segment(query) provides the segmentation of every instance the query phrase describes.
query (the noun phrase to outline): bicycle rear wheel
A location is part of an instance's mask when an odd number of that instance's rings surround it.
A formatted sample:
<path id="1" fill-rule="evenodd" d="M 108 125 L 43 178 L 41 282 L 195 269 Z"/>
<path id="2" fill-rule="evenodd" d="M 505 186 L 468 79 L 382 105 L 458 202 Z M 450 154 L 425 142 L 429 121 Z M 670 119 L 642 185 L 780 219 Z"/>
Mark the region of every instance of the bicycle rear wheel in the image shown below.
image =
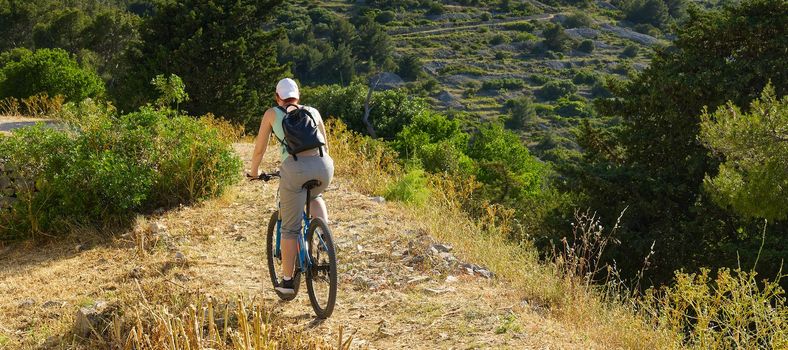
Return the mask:
<path id="1" fill-rule="evenodd" d="M 267 263 L 271 281 L 274 288 L 279 287 L 279 282 L 283 275 L 281 256 L 281 251 L 277 252 L 276 249 L 276 244 L 277 224 L 279 220 L 279 211 L 274 211 L 268 225 L 266 240 Z M 286 295 L 276 290 L 275 291 L 279 298 L 286 301 L 293 300 L 297 295 L 299 290 L 301 273 L 299 267 L 298 259 L 296 259 L 296 263 L 295 272 L 293 277 L 294 281 L 294 287 L 295 293 L 291 295 Z"/>
<path id="2" fill-rule="evenodd" d="M 319 218 L 312 218 L 307 236 L 307 244 L 309 255 L 312 265 L 307 273 L 306 280 L 307 291 L 313 308 L 316 314 L 320 318 L 327 318 L 332 314 L 336 300 L 337 288 L 337 267 L 334 242 L 330 231 L 325 222 Z"/>

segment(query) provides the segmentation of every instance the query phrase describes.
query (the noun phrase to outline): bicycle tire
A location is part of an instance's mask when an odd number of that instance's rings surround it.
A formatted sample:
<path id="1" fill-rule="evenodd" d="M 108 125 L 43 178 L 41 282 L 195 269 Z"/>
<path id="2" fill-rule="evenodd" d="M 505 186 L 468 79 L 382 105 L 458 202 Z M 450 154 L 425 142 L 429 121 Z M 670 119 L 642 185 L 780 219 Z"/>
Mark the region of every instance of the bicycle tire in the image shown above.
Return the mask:
<path id="1" fill-rule="evenodd" d="M 266 252 L 268 268 L 271 282 L 274 288 L 279 287 L 279 281 L 282 277 L 277 274 L 277 267 L 281 266 L 281 258 L 276 258 L 274 255 L 276 228 L 277 222 L 279 219 L 279 211 L 274 211 L 268 225 L 266 240 Z M 292 300 L 297 296 L 299 289 L 301 272 L 300 274 L 298 258 L 296 260 L 296 265 L 293 278 L 294 280 L 294 287 L 295 293 L 291 295 L 285 295 L 275 289 L 274 290 L 280 299 L 286 301 Z"/>
<path id="2" fill-rule="evenodd" d="M 312 262 L 312 267 L 307 271 L 306 284 L 310 302 L 318 318 L 324 319 L 329 317 L 333 312 L 336 300 L 337 290 L 337 274 L 336 251 L 332 236 L 330 230 L 325 222 L 320 218 L 313 218 L 310 223 L 307 239 L 309 257 Z M 324 270 L 317 270 L 321 267 L 319 255 L 322 250 L 325 254 L 326 261 L 328 266 L 323 265 L 327 270 L 328 294 L 325 301 L 325 305 L 321 305 L 321 301 L 316 294 L 314 282 L 316 278 L 323 277 L 318 274 Z M 319 241 L 314 233 L 318 228 L 322 234 L 322 239 L 325 244 L 324 249 L 314 249 L 321 248 Z"/>

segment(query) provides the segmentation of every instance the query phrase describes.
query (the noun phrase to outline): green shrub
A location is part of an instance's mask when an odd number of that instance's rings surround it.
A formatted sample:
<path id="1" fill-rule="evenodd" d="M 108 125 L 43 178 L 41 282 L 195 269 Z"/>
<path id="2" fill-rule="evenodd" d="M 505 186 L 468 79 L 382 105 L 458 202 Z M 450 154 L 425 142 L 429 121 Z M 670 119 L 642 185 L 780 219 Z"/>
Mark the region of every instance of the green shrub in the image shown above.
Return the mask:
<path id="1" fill-rule="evenodd" d="M 222 129 L 216 127 L 218 121 L 212 117 L 194 118 L 186 116 L 171 116 L 172 112 L 146 108 L 134 113 L 118 116 L 109 108 L 88 101 L 77 105 L 70 105 L 62 112 L 67 128 L 59 129 L 38 126 L 17 130 L 11 136 L 0 139 L 0 157 L 23 178 L 30 181 L 14 183 L 18 200 L 11 210 L 0 215 L 0 240 L 34 237 L 40 234 L 64 233 L 72 225 L 110 226 L 129 222 L 134 213 L 198 200 L 219 194 L 237 178 L 241 165 Z M 35 182 L 35 192 L 30 184 Z"/>
<path id="2" fill-rule="evenodd" d="M 595 47 L 594 43 L 592 40 L 588 39 L 583 41 L 578 45 L 577 49 L 584 52 L 588 53 L 592 53 L 594 51 Z"/>
<path id="3" fill-rule="evenodd" d="M 558 100 L 554 109 L 555 113 L 563 117 L 587 117 L 591 115 L 590 109 L 584 102 L 580 101 L 571 100 L 565 97 Z"/>
<path id="4" fill-rule="evenodd" d="M 559 80 L 554 80 L 548 82 L 535 92 L 535 96 L 542 99 L 547 100 L 555 100 L 559 98 L 577 92 L 577 87 L 569 81 Z"/>
<path id="5" fill-rule="evenodd" d="M 498 90 L 503 88 L 511 90 L 516 89 L 521 89 L 526 86 L 523 80 L 516 78 L 496 78 L 484 81 L 481 86 L 481 89 L 486 90 Z"/>
<path id="6" fill-rule="evenodd" d="M 610 91 L 603 83 L 604 82 L 598 82 L 592 86 L 591 91 L 591 96 L 594 98 L 604 98 L 612 96 L 611 92 Z"/>
<path id="7" fill-rule="evenodd" d="M 547 49 L 552 50 L 558 52 L 562 52 L 569 48 L 573 41 L 565 32 L 564 28 L 559 24 L 549 23 L 542 33 L 544 37 L 543 44 Z"/>
<path id="8" fill-rule="evenodd" d="M 626 46 L 622 52 L 621 56 L 631 58 L 637 56 L 637 55 L 639 51 L 639 47 L 633 44 L 631 44 Z"/>
<path id="9" fill-rule="evenodd" d="M 17 49 L 0 57 L 0 61 L 5 63 L 0 70 L 0 99 L 8 97 L 23 98 L 45 93 L 50 96 L 63 95 L 67 101 L 80 101 L 89 97 L 95 97 L 103 95 L 105 90 L 104 83 L 94 71 L 84 68 L 63 49 L 41 49 L 33 52 L 26 49 Z"/>
<path id="10" fill-rule="evenodd" d="M 529 80 L 533 83 L 538 85 L 542 85 L 548 82 L 551 79 L 547 76 L 542 74 L 532 74 L 529 76 Z"/>
<path id="11" fill-rule="evenodd" d="M 461 74 L 480 75 L 479 76 L 486 74 L 485 70 L 477 67 L 465 64 L 449 64 L 444 67 L 440 69 L 439 74 L 444 76 L 448 75 Z"/>
<path id="12" fill-rule="evenodd" d="M 426 144 L 419 148 L 417 152 L 417 156 L 425 170 L 431 173 L 439 173 L 443 172 L 451 174 L 463 174 L 468 175 L 474 173 L 474 162 L 463 151 L 466 145 L 459 146 L 451 140 L 443 140 L 439 142 Z"/>
<path id="13" fill-rule="evenodd" d="M 389 200 L 403 202 L 416 205 L 423 205 L 429 197 L 430 193 L 427 185 L 428 183 L 426 175 L 424 171 L 418 168 L 407 171 L 404 176 L 403 176 L 393 183 L 389 185 L 385 192 L 384 197 Z"/>
<path id="14" fill-rule="evenodd" d="M 404 127 L 398 134 L 393 143 L 394 148 L 404 157 L 409 157 L 414 155 L 418 155 L 418 150 L 428 144 L 446 141 L 452 143 L 458 150 L 464 150 L 468 140 L 468 134 L 461 129 L 460 122 L 455 119 L 451 120 L 440 114 L 425 111 L 416 115 L 409 124 Z"/>
<path id="15" fill-rule="evenodd" d="M 638 24 L 634 26 L 633 27 L 634 30 L 640 33 L 650 35 L 656 37 L 660 35 L 661 35 L 661 31 L 657 28 L 650 24 L 644 24 Z"/>
<path id="16" fill-rule="evenodd" d="M 511 38 L 507 35 L 503 33 L 498 33 L 494 35 L 493 35 L 490 40 L 490 45 L 494 45 L 507 44 L 511 42 Z"/>
<path id="17" fill-rule="evenodd" d="M 506 23 L 502 25 L 503 28 L 507 30 L 519 31 L 524 32 L 529 32 L 534 31 L 535 27 L 532 23 L 524 21 L 519 21 L 521 22 L 516 22 Z"/>
<path id="18" fill-rule="evenodd" d="M 587 13 L 583 12 L 573 12 L 564 20 L 563 25 L 567 28 L 590 27 L 593 21 L 591 17 Z"/>
<path id="19" fill-rule="evenodd" d="M 388 10 L 378 13 L 375 17 L 375 21 L 382 24 L 386 24 L 391 22 L 392 21 L 396 18 L 396 14 L 392 11 Z"/>
<path id="20" fill-rule="evenodd" d="M 318 109 L 324 117 L 337 117 L 342 119 L 352 130 L 364 133 L 368 130 L 363 122 L 364 108 L 367 92 L 367 86 L 357 83 L 346 87 L 340 87 L 336 85 L 322 86 L 310 89 L 303 89 L 302 98 L 305 103 Z M 412 97 L 403 90 L 374 91 L 371 102 L 372 108 L 369 119 L 375 130 L 378 137 L 389 139 L 393 138 L 418 114 L 425 108 L 426 104 L 422 99 Z"/>
<path id="21" fill-rule="evenodd" d="M 495 123 L 485 123 L 473 136 L 468 148 L 468 156 L 478 163 L 477 179 L 487 185 L 480 188 L 482 197 L 498 203 L 516 204 L 522 200 L 532 198 L 540 194 L 545 183 L 546 167 L 532 156 L 516 134 Z"/>
<path id="22" fill-rule="evenodd" d="M 573 84 L 582 84 L 591 85 L 596 83 L 600 81 L 601 79 L 597 74 L 589 70 L 579 70 L 574 76 L 572 80 Z"/>

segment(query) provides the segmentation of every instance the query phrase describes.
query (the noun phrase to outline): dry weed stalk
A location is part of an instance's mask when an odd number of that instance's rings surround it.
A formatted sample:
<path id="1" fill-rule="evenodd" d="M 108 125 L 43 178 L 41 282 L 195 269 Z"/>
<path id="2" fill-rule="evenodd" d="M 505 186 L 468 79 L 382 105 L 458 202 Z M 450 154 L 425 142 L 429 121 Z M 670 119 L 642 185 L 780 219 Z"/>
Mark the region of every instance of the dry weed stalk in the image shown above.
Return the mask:
<path id="1" fill-rule="evenodd" d="M 555 260 L 560 270 L 573 286 L 576 280 L 580 279 L 587 290 L 593 284 L 598 281 L 596 277 L 603 271 L 608 271 L 608 275 L 612 272 L 609 265 L 601 263 L 603 253 L 608 245 L 621 243 L 614 237 L 619 227 L 620 221 L 626 211 L 626 207 L 621 213 L 612 229 L 606 233 L 600 219 L 595 212 L 588 210 L 584 212 L 575 211 L 575 221 L 572 225 L 572 237 L 571 241 L 565 237 L 561 240 L 562 244 L 562 250 L 555 254 Z"/>
<path id="2" fill-rule="evenodd" d="M 10 97 L 0 100 L 0 115 L 39 117 L 50 117 L 60 112 L 65 102 L 65 98 L 61 95 L 57 95 L 53 97 L 49 97 L 47 93 L 43 93 L 21 99 Z"/>
<path id="3" fill-rule="evenodd" d="M 107 339 L 98 336 L 98 342 L 113 349 L 133 349 L 137 350 L 152 349 L 206 349 L 229 350 L 243 349 L 247 350 L 278 349 L 326 349 L 333 348 L 319 337 L 311 337 L 307 334 L 280 326 L 277 322 L 271 310 L 262 301 L 254 299 L 250 300 L 240 297 L 232 301 L 219 304 L 213 297 L 206 297 L 185 307 L 181 312 L 173 313 L 165 306 L 153 306 L 146 303 L 140 303 L 131 311 L 122 316 L 115 316 L 112 322 L 107 328 Z M 343 333 L 340 327 L 339 349 L 349 349 L 353 338 L 343 339 Z"/>

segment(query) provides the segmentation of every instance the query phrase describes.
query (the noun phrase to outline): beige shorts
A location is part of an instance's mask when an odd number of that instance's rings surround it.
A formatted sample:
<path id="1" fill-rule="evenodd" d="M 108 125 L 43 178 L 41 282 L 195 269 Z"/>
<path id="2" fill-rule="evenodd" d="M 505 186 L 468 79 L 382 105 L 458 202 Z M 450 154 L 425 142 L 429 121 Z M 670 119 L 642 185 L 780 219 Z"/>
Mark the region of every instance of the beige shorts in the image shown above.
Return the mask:
<path id="1" fill-rule="evenodd" d="M 322 157 L 318 156 L 299 156 L 297 161 L 290 157 L 286 158 L 282 163 L 280 170 L 281 179 L 279 183 L 280 199 L 280 207 L 282 222 L 281 231 L 283 239 L 296 239 L 302 230 L 302 216 L 306 201 L 306 189 L 303 188 L 303 184 L 311 180 L 318 180 L 321 184 L 310 191 L 311 199 L 317 198 L 328 186 L 333 178 L 334 168 L 333 160 L 327 154 Z"/>

